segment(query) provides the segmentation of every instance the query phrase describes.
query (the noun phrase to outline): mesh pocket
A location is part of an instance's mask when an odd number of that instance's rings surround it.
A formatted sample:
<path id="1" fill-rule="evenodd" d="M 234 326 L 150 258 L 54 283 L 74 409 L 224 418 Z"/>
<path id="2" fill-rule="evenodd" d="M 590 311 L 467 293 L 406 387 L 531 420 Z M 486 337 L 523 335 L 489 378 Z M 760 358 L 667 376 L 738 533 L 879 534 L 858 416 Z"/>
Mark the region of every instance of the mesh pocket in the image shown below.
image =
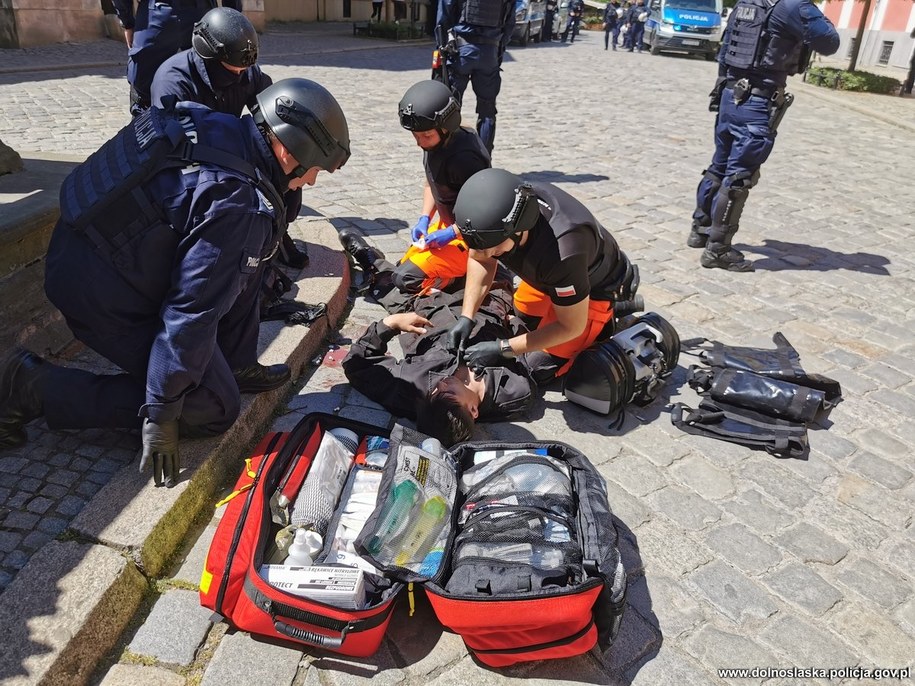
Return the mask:
<path id="1" fill-rule="evenodd" d="M 528 458 L 516 458 L 506 466 L 490 472 L 467 490 L 459 521 L 460 525 L 466 523 L 470 516 L 494 506 L 528 506 L 553 512 L 560 516 L 571 519 L 574 515 L 574 505 L 571 482 L 565 467 L 550 458 L 532 456 Z M 489 467 L 489 463 L 482 466 Z"/>
<path id="2" fill-rule="evenodd" d="M 557 568 L 580 563 L 582 558 L 580 549 L 568 524 L 559 518 L 533 508 L 493 508 L 477 516 L 465 526 L 455 541 L 453 561 L 454 567 L 470 558 L 481 558 L 500 562 L 521 563 L 539 569 Z"/>

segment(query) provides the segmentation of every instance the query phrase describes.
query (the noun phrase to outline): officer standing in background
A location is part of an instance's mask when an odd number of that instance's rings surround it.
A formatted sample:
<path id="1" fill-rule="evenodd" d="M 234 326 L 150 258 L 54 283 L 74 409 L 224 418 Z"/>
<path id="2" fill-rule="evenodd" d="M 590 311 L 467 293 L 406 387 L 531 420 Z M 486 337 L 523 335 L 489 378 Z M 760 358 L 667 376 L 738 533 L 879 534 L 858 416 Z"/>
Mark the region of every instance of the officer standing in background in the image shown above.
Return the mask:
<path id="1" fill-rule="evenodd" d="M 75 337 L 125 371 L 109 376 L 56 366 L 25 350 L 17 350 L 0 363 L 0 447 L 24 444 L 26 423 L 43 415 L 51 429 L 142 428 L 141 470 L 151 463 L 156 484 L 174 485 L 179 470 L 178 437 L 210 436 L 225 432 L 239 416 L 240 395 L 277 389 L 291 378 L 287 365 L 262 366 L 257 362 L 258 305 L 263 268 L 285 226 L 282 192 L 314 184 L 319 170 L 338 170 L 350 155 L 346 118 L 334 97 L 316 82 L 288 78 L 260 93 L 252 115 L 239 119 L 189 102 L 174 111 L 148 109 L 72 172 L 61 188 L 61 216 L 52 235 L 46 259 L 45 290 L 51 302 L 62 312 Z"/>
<path id="2" fill-rule="evenodd" d="M 523 353 L 544 351 L 552 357 L 552 376 L 565 374 L 577 354 L 596 341 L 613 334 L 615 308 L 628 309 L 621 303 L 632 300 L 638 287 L 638 272 L 610 234 L 581 202 L 550 183 L 524 183 L 520 177 L 499 168 L 480 171 L 461 188 L 455 206 L 456 223 L 470 250 L 461 318 L 448 330 L 451 349 L 463 350 L 466 364 L 471 368 L 492 366 Z M 514 294 L 514 308 L 530 331 L 506 340 L 481 342 L 466 348 L 467 338 L 473 327 L 473 318 L 491 285 L 499 262 L 523 279 Z M 538 361 L 536 365 L 541 376 L 547 364 Z"/>
<path id="3" fill-rule="evenodd" d="M 565 43 L 571 31 L 571 38 L 570 43 L 574 43 L 574 41 L 579 32 L 579 26 L 584 13 L 584 4 L 583 0 L 571 0 L 568 7 L 568 18 L 566 26 L 561 38 L 561 42 Z"/>
<path id="4" fill-rule="evenodd" d="M 174 54 L 191 47 L 193 26 L 210 10 L 217 6 L 216 0 L 167 0 L 160 2 L 150 2 L 139 0 L 135 14 L 133 0 L 113 0 L 116 13 L 125 32 L 125 38 L 128 49 L 128 61 L 127 76 L 130 87 L 130 112 L 135 116 L 151 105 L 150 89 L 156 71 L 163 62 Z M 241 0 L 223 0 L 223 6 L 241 10 Z"/>
<path id="5" fill-rule="evenodd" d="M 555 19 L 555 15 L 558 10 L 559 0 L 547 0 L 545 8 L 545 16 L 541 33 L 541 41 L 552 42 L 553 34 L 553 27 Z"/>
<path id="6" fill-rule="evenodd" d="M 772 8 L 767 0 L 740 0 L 731 12 L 719 52 L 719 76 L 711 95 L 710 110 L 718 112 L 715 129 L 715 151 L 711 163 L 699 183 L 692 227 L 687 243 L 691 247 L 705 249 L 699 260 L 702 266 L 740 272 L 753 270 L 753 264 L 731 245 L 750 190 L 758 181 L 760 168 L 771 152 L 778 125 L 794 98 L 785 92 L 787 76 L 805 72 L 812 51 L 831 56 L 839 49 L 840 38 L 834 26 L 810 0 L 780 0 Z"/>
<path id="7" fill-rule="evenodd" d="M 627 15 L 627 22 L 629 26 L 628 33 L 629 46 L 627 51 L 632 52 L 635 50 L 640 53 L 642 52 L 642 40 L 644 33 L 645 22 L 650 14 L 649 10 L 645 5 L 643 0 L 636 0 L 636 3 L 629 8 Z"/>
<path id="8" fill-rule="evenodd" d="M 605 6 L 603 22 L 605 35 L 605 50 L 609 49 L 611 34 L 612 32 L 612 48 L 616 52 L 619 33 L 620 15 L 621 6 L 618 0 L 613 0 Z"/>
<path id="9" fill-rule="evenodd" d="M 477 102 L 477 122 L 476 129 L 491 154 L 493 148 L 496 126 L 496 100 L 501 87 L 501 76 L 500 69 L 504 52 L 511 38 L 515 22 L 515 0 L 442 0 L 439 9 L 437 22 L 442 36 L 453 34 L 458 49 L 456 54 L 447 57 L 452 89 L 460 103 L 467 86 L 471 82 Z"/>

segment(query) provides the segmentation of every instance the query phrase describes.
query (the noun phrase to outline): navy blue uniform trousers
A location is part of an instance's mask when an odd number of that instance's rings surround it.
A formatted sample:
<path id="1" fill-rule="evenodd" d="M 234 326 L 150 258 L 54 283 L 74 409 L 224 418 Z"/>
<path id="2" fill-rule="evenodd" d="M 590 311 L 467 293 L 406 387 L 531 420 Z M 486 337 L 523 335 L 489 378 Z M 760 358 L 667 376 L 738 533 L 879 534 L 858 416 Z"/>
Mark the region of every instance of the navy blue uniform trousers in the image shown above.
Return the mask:
<path id="1" fill-rule="evenodd" d="M 124 370 L 124 374 L 100 375 L 73 368 L 54 367 L 45 385 L 44 402 L 45 418 L 51 429 L 112 428 L 139 428 L 142 420 L 137 413 L 146 401 L 146 383 L 151 347 L 162 326 L 161 321 L 144 319 L 138 321 L 118 306 L 117 293 L 113 292 L 110 305 L 105 311 L 65 312 L 66 321 L 77 339 Z M 240 412 L 239 389 L 231 371 L 256 362 L 256 345 L 258 333 L 258 317 L 251 314 L 259 305 L 261 274 L 255 274 L 228 312 L 219 322 L 216 347 L 199 385 L 184 395 L 181 416 L 182 435 L 186 437 L 217 435 L 231 427 Z M 55 252 L 67 255 L 74 269 L 81 269 L 97 258 L 85 238 L 71 231 L 55 231 L 52 237 Z M 259 269 L 262 273 L 267 261 L 263 260 Z"/>
<path id="2" fill-rule="evenodd" d="M 774 144 L 775 133 L 769 129 L 770 100 L 761 96 L 751 96 L 741 104 L 735 104 L 732 89 L 726 87 L 722 94 L 715 130 L 715 151 L 708 171 L 721 180 L 720 193 L 715 180 L 707 175 L 700 182 L 697 192 L 697 202 L 696 219 L 710 222 L 715 202 L 727 202 L 727 191 L 733 185 L 754 185 L 756 173 L 769 156 Z"/>

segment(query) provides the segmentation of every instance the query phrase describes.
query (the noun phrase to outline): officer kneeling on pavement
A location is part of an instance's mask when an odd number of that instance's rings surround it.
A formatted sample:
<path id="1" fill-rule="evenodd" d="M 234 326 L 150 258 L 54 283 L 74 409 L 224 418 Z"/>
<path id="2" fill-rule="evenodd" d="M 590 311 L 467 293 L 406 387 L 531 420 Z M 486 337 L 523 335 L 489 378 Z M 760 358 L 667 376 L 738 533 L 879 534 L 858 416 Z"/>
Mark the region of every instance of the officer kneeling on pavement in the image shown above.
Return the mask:
<path id="1" fill-rule="evenodd" d="M 810 0 L 779 0 L 773 4 L 767 0 L 740 0 L 730 14 L 719 55 L 719 77 L 711 95 L 710 110 L 718 112 L 715 128 L 715 151 L 710 165 L 699 184 L 692 227 L 687 243 L 689 247 L 705 249 L 700 259 L 701 266 L 741 272 L 753 270 L 753 264 L 731 245 L 750 190 L 758 181 L 760 168 L 772 151 L 777 128 L 794 96 L 785 93 L 787 76 L 805 71 L 812 50 L 824 55 L 833 55 L 839 49 L 839 36 L 832 24 Z"/>
<path id="2" fill-rule="evenodd" d="M 470 250 L 461 316 L 448 332 L 451 347 L 462 351 L 468 367 L 490 366 L 523 353 L 543 350 L 551 356 L 555 377 L 567 373 L 576 355 L 596 341 L 613 335 L 615 318 L 639 308 L 635 293 L 638 286 L 638 271 L 619 248 L 615 240 L 582 203 L 550 183 L 524 183 L 520 177 L 501 169 L 486 169 L 475 174 L 460 190 L 455 206 L 456 223 Z M 473 326 L 473 319 L 491 285 L 499 261 L 522 279 L 514 295 L 514 307 L 530 332 L 505 339 L 466 345 Z"/>
<path id="3" fill-rule="evenodd" d="M 441 82 L 427 79 L 411 86 L 401 99 L 398 108 L 401 126 L 411 132 L 417 144 L 424 152 L 425 181 L 421 216 L 411 230 L 412 244 L 392 274 L 393 284 L 404 293 L 428 292 L 432 288 L 442 290 L 463 278 L 466 271 L 468 248 L 454 227 L 454 205 L 459 191 L 466 181 L 477 172 L 491 166 L 489 153 L 476 131 L 461 126 L 460 106 L 450 89 Z M 339 233 L 346 249 L 358 259 L 366 253 L 363 239 L 353 230 L 344 229 Z M 363 268 L 370 272 L 377 271 L 376 266 L 369 262 Z"/>
<path id="4" fill-rule="evenodd" d="M 50 428 L 142 428 L 141 470 L 152 466 L 156 484 L 174 485 L 179 472 L 178 437 L 214 436 L 229 429 L 240 412 L 240 393 L 259 393 L 283 386 L 291 376 L 287 365 L 261 366 L 257 361 L 258 306 L 263 266 L 285 228 L 284 191 L 314 184 L 319 170 L 338 170 L 349 158 L 349 135 L 345 117 L 335 98 L 319 84 L 303 79 L 287 79 L 260 93 L 252 115 L 240 119 L 191 103 L 181 103 L 172 111 L 151 107 L 72 172 L 61 188 L 61 217 L 54 230 L 47 253 L 45 289 L 50 300 L 62 312 L 75 337 L 123 369 L 124 374 L 100 375 L 54 365 L 23 349 L 10 354 L 0 369 L 0 448 L 26 442 L 25 424 L 43 415 Z"/>

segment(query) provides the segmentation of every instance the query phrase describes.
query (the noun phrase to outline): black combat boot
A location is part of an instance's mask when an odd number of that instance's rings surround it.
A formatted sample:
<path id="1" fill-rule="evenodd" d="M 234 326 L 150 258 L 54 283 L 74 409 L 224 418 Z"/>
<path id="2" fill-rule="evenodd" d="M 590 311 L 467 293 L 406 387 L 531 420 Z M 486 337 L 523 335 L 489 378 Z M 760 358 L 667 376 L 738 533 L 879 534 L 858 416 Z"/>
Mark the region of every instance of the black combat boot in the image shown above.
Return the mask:
<path id="1" fill-rule="evenodd" d="M 695 221 L 694 220 L 687 241 L 688 247 L 695 248 L 705 248 L 709 237 L 709 226 L 702 226 Z"/>
<path id="2" fill-rule="evenodd" d="M 379 270 L 374 266 L 377 260 L 385 258 L 384 254 L 380 251 L 368 244 L 365 240 L 355 229 L 349 228 L 345 228 L 338 231 L 339 239 L 346 252 L 350 254 L 363 271 L 367 274 L 372 275 L 376 274 Z"/>
<path id="3" fill-rule="evenodd" d="M 291 377 L 291 371 L 287 364 L 278 364 L 266 366 L 256 363 L 250 366 L 232 372 L 241 393 L 260 393 L 276 389 L 287 383 Z"/>
<path id="4" fill-rule="evenodd" d="M 755 270 L 753 263 L 746 259 L 743 253 L 728 244 L 709 242 L 706 247 L 700 258 L 701 265 L 706 268 L 719 268 L 736 272 L 750 272 Z"/>
<path id="5" fill-rule="evenodd" d="M 0 448 L 15 447 L 25 444 L 27 437 L 23 427 L 31 421 L 43 415 L 43 403 L 41 387 L 51 365 L 38 356 L 23 349 L 17 348 L 0 363 Z"/>

